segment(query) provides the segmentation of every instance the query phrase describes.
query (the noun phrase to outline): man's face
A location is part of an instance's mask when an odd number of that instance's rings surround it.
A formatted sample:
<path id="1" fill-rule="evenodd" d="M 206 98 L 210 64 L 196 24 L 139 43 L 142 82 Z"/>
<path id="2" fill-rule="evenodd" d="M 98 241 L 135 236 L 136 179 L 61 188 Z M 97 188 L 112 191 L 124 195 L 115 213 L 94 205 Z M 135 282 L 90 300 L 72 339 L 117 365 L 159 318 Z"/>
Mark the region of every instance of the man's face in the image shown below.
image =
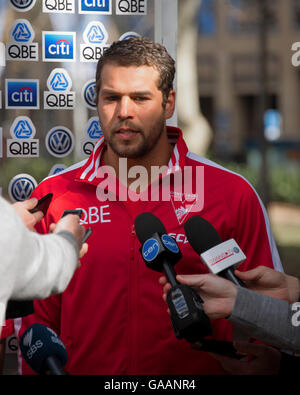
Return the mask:
<path id="1" fill-rule="evenodd" d="M 125 67 L 114 64 L 106 64 L 103 68 L 101 76 L 101 85 L 99 93 L 98 108 L 99 117 L 103 133 L 108 146 L 114 153 L 121 157 L 134 158 L 141 158 L 150 152 L 157 144 L 165 128 L 166 117 L 170 116 L 162 106 L 162 93 L 157 86 L 159 74 L 155 68 L 147 66 L 142 66 L 138 67 L 134 66 Z"/>

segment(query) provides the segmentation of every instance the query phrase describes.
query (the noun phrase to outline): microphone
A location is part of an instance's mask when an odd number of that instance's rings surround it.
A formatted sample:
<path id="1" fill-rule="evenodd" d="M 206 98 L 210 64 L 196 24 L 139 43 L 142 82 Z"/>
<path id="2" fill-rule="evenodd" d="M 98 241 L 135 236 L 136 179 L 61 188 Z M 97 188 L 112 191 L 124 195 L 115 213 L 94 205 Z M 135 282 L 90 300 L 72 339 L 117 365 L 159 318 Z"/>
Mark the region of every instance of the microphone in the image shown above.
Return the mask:
<path id="1" fill-rule="evenodd" d="M 6 313 L 6 320 L 9 319 L 13 319 L 26 316 L 34 313 L 34 305 L 33 300 L 27 300 L 23 301 L 19 300 L 12 300 L 12 299 L 7 302 Z"/>
<path id="2" fill-rule="evenodd" d="M 63 369 L 67 361 L 67 352 L 64 345 L 61 340 L 53 330 L 41 324 L 37 323 L 29 327 L 22 336 L 19 343 L 21 352 L 25 360 L 32 370 L 41 375 L 68 375 Z"/>
<path id="3" fill-rule="evenodd" d="M 202 307 L 203 302 L 199 295 L 190 287 L 184 284 L 180 284 L 176 279 L 176 273 L 173 266 L 181 259 L 182 255 L 176 242 L 167 232 L 161 221 L 154 214 L 145 212 L 136 217 L 135 222 L 135 228 L 136 234 L 141 244 L 140 252 L 144 261 L 149 268 L 156 271 L 165 273 L 168 280 L 171 284 L 171 288 L 167 295 L 167 301 L 170 311 L 171 320 L 175 336 L 179 339 L 183 338 L 192 343 L 212 333 L 210 322 Z"/>
<path id="4" fill-rule="evenodd" d="M 221 238 L 211 223 L 199 216 L 194 216 L 189 218 L 184 225 L 185 233 L 190 244 L 200 257 L 203 262 L 209 269 L 211 273 L 219 275 L 231 281 L 237 285 L 244 287 L 245 285 L 242 281 L 235 276 L 234 271 L 246 258 L 245 255 L 234 239 L 232 239 L 222 242 Z"/>

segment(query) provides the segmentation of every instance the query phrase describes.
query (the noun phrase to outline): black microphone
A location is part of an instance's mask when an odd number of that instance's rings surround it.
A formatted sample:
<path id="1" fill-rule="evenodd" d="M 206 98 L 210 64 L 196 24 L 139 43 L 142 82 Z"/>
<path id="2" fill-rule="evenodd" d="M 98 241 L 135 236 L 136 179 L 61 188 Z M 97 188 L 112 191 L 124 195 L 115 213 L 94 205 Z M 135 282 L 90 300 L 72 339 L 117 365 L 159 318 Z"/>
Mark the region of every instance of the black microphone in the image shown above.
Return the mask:
<path id="1" fill-rule="evenodd" d="M 135 230 L 138 238 L 141 244 L 140 252 L 144 261 L 149 268 L 156 271 L 165 273 L 168 280 L 171 284 L 171 288 L 167 295 L 167 301 L 170 311 L 171 320 L 175 336 L 179 339 L 183 338 L 192 343 L 212 333 L 210 322 L 202 307 L 203 302 L 199 295 L 188 285 L 178 283 L 176 279 L 176 273 L 173 266 L 181 259 L 182 255 L 176 242 L 172 237 L 168 235 L 164 226 L 158 218 L 151 213 L 143 213 L 135 218 Z"/>
<path id="2" fill-rule="evenodd" d="M 13 319 L 26 316 L 34 313 L 34 305 L 33 300 L 9 300 L 7 304 L 6 311 L 6 320 L 9 319 Z"/>
<path id="3" fill-rule="evenodd" d="M 61 340 L 53 330 L 41 324 L 37 323 L 29 327 L 22 336 L 19 343 L 21 352 L 26 362 L 32 370 L 41 375 L 68 375 L 63 369 L 67 361 L 67 352 L 64 345 Z"/>
<path id="4" fill-rule="evenodd" d="M 234 271 L 246 258 L 245 255 L 234 239 L 232 239 L 222 242 L 221 238 L 211 223 L 199 216 L 194 216 L 189 218 L 184 225 L 185 233 L 190 244 L 200 257 L 203 262 L 209 269 L 211 273 L 219 275 L 231 281 L 239 286 L 246 286 L 243 282 L 235 276 Z"/>

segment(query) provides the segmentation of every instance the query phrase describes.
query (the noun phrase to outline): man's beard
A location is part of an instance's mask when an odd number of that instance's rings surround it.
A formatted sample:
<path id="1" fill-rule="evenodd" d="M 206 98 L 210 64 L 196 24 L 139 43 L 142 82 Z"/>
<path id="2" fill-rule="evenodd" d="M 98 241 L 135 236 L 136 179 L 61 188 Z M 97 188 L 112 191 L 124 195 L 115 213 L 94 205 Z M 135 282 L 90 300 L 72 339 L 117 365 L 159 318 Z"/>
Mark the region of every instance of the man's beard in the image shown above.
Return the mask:
<path id="1" fill-rule="evenodd" d="M 121 143 L 116 141 L 117 135 L 115 132 L 111 133 L 109 138 L 106 142 L 113 152 L 120 157 L 125 157 L 129 159 L 137 159 L 143 157 L 153 150 L 153 149 L 157 144 L 161 136 L 165 129 L 165 120 L 164 116 L 160 116 L 162 117 L 151 127 L 151 133 L 146 137 L 142 129 L 137 129 L 134 124 L 129 121 L 126 121 L 113 129 L 115 130 L 122 127 L 131 128 L 137 131 L 138 137 L 140 137 L 139 142 L 131 147 L 132 141 L 122 141 Z"/>

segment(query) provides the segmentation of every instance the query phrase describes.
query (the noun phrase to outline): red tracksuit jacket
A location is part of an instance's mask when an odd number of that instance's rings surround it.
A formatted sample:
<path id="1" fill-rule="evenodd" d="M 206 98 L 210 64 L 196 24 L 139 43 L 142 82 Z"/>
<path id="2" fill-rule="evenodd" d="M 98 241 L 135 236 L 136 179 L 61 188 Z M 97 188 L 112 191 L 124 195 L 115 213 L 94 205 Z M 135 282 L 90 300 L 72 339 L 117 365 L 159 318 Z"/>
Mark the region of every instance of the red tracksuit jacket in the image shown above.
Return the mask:
<path id="1" fill-rule="evenodd" d="M 50 224 L 58 221 L 64 210 L 80 208 L 84 210 L 82 219 L 85 226 L 92 227 L 93 232 L 89 240 L 89 250 L 65 292 L 40 301 L 35 301 L 35 315 L 22 319 L 19 335 L 34 322 L 40 322 L 56 331 L 65 345 L 68 353 L 68 362 L 65 369 L 71 374 L 225 374 L 217 361 L 205 352 L 195 350 L 184 340 L 178 340 L 173 332 L 166 305 L 162 298 L 162 288 L 157 279 L 162 275 L 147 268 L 140 255 L 140 244 L 135 233 L 134 222 L 137 215 L 145 211 L 152 212 L 164 223 L 168 233 L 176 239 L 183 256 L 175 268 L 178 273 L 204 273 L 208 271 L 189 244 L 185 236 L 183 224 L 192 215 L 198 214 L 211 222 L 223 240 L 235 239 L 248 258 L 239 268 L 244 271 L 262 264 L 282 271 L 282 269 L 265 210 L 255 192 L 245 179 L 207 160 L 189 152 L 179 129 L 168 127 L 169 141 L 174 143 L 174 151 L 169 163 L 170 171 L 182 170 L 184 166 L 202 169 L 202 183 L 201 192 L 202 206 L 200 212 L 187 211 L 186 195 L 176 202 L 172 193 L 167 201 L 112 201 L 100 202 L 97 198 L 99 179 L 96 172 L 102 163 L 101 154 L 104 144 L 103 139 L 99 140 L 89 159 L 71 167 L 59 174 L 45 179 L 34 191 L 33 196 L 39 198 L 49 192 L 54 194 L 48 213 L 38 226 L 38 232 L 46 233 Z M 232 340 L 232 326 L 226 319 L 212 320 L 213 339 Z M 26 363 L 22 361 L 22 373 L 31 372 Z"/>

